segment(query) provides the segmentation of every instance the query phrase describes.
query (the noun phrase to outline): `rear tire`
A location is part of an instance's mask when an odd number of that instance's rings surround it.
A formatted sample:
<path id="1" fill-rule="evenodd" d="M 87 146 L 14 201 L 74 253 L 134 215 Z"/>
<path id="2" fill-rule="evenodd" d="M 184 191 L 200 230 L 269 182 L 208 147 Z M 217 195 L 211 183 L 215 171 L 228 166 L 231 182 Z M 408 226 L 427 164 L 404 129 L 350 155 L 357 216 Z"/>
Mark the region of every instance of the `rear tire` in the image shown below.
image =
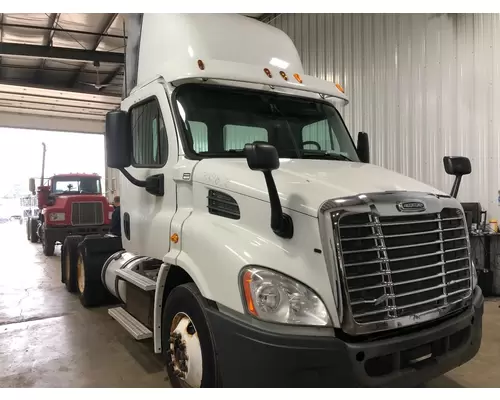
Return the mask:
<path id="1" fill-rule="evenodd" d="M 29 227 L 30 231 L 29 235 L 31 243 L 37 243 L 39 239 L 37 231 L 38 227 L 38 221 L 34 219 L 29 219 Z"/>
<path id="2" fill-rule="evenodd" d="M 83 237 L 79 235 L 72 236 L 67 236 L 61 248 L 61 281 L 65 284 L 67 292 L 74 293 L 77 291 L 77 272 L 78 250 L 78 245 L 83 241 Z"/>
<path id="3" fill-rule="evenodd" d="M 206 302 L 196 285 L 192 282 L 175 287 L 167 297 L 162 319 L 162 345 L 167 367 L 167 371 L 172 387 L 208 387 L 213 388 L 222 386 L 215 348 L 215 343 L 205 310 Z M 187 361 L 181 361 L 187 355 Z"/>
<path id="4" fill-rule="evenodd" d="M 82 305 L 87 308 L 100 306 L 109 303 L 111 297 L 101 280 L 101 274 L 102 268 L 109 255 L 106 253 L 95 253 L 85 240 L 79 244 L 77 254 L 77 290 L 79 294 L 79 298 Z"/>

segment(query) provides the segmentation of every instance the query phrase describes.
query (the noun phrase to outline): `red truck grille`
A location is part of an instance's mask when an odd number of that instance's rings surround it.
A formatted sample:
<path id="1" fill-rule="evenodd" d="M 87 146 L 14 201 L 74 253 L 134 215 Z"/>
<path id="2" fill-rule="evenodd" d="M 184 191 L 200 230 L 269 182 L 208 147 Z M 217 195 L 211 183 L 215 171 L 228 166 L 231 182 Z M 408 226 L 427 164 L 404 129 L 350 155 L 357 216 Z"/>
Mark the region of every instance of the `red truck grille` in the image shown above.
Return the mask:
<path id="1" fill-rule="evenodd" d="M 73 226 L 84 225 L 102 225 L 104 222 L 103 206 L 101 202 L 77 202 L 72 204 L 71 222 Z"/>

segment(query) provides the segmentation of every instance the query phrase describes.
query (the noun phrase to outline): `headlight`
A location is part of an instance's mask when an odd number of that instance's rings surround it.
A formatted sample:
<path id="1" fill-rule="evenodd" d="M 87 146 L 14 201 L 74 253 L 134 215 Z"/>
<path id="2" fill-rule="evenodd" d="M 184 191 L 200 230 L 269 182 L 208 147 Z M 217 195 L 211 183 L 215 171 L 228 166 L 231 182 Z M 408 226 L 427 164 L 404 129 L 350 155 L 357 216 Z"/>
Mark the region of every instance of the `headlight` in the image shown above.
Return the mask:
<path id="1" fill-rule="evenodd" d="M 49 220 L 53 222 L 58 221 L 64 221 L 65 219 L 65 213 L 60 212 L 58 213 L 50 213 L 49 216 Z"/>
<path id="2" fill-rule="evenodd" d="M 273 271 L 261 268 L 251 267 L 244 270 L 242 274 L 242 285 L 246 306 L 249 313 L 262 320 L 280 323 L 303 325 L 328 326 L 331 322 L 327 309 L 321 299 L 310 289 L 304 285 L 290 278 Z"/>
<path id="3" fill-rule="evenodd" d="M 472 260 L 472 269 L 471 267 L 472 273 L 472 287 L 474 290 L 477 285 L 478 280 L 477 275 L 477 271 L 474 263 Z"/>

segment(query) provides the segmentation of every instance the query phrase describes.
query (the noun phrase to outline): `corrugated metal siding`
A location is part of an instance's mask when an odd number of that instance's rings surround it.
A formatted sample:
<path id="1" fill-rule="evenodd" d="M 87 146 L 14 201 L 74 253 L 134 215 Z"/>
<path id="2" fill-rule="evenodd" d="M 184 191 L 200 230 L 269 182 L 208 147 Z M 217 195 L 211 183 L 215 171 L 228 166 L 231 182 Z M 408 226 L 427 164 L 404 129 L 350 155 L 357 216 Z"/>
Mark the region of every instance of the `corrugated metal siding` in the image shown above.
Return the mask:
<path id="1" fill-rule="evenodd" d="M 439 14 L 283 14 L 270 23 L 286 32 L 295 43 L 303 61 L 305 72 L 318 77 L 342 83 L 351 102 L 341 111 L 352 134 L 365 130 L 370 135 L 372 159 L 374 163 L 407 175 L 446 191 L 450 190 L 453 179 L 444 172 L 442 161 L 443 155 L 464 155 L 472 160 L 473 174 L 464 178 L 459 196 L 461 201 L 479 201 L 488 211 L 489 217 L 500 217 L 500 208 L 497 204 L 499 183 L 500 85 L 500 14 L 473 14 L 461 15 Z"/>

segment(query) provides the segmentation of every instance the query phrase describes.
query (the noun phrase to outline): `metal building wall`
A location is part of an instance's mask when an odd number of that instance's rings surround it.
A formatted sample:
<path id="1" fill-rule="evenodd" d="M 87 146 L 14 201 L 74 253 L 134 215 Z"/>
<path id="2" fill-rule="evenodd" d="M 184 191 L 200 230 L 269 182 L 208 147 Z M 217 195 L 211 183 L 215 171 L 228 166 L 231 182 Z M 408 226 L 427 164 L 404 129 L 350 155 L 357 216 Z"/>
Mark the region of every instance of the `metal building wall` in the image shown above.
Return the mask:
<path id="1" fill-rule="evenodd" d="M 442 161 L 443 155 L 463 155 L 471 158 L 473 174 L 464 178 L 459 196 L 460 201 L 479 201 L 488 212 L 489 218 L 500 217 L 500 209 L 497 202 L 499 188 L 500 80 L 500 14 L 394 14 L 282 14 L 270 23 L 284 31 L 294 40 L 302 59 L 306 73 L 343 84 L 351 103 L 341 111 L 353 136 L 360 130 L 370 134 L 372 161 L 377 164 L 425 182 L 445 191 L 451 188 L 452 178 L 444 173 Z"/>

